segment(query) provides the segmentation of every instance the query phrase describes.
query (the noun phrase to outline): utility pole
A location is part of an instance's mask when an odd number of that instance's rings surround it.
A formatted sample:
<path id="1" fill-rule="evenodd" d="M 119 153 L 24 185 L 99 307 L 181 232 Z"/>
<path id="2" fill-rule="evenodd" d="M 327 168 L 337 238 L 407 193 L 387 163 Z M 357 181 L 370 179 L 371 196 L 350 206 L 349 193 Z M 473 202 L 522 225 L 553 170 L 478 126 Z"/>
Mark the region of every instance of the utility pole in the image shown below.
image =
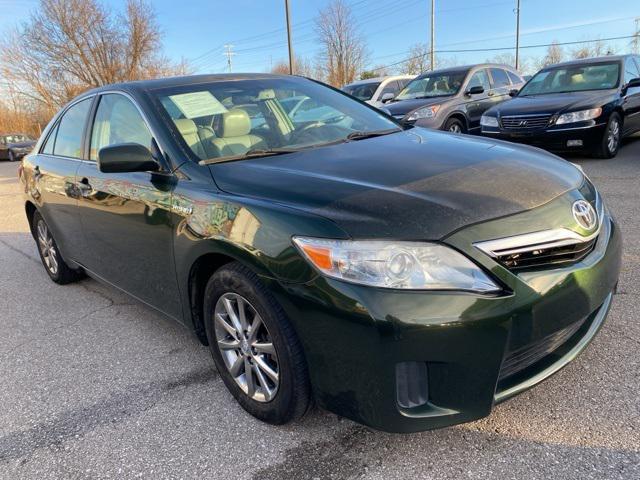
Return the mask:
<path id="1" fill-rule="evenodd" d="M 515 69 L 519 71 L 519 54 L 520 20 L 520 0 L 516 0 L 516 7 L 515 11 L 516 17 L 516 37 L 515 58 Z"/>
<path id="2" fill-rule="evenodd" d="M 431 0 L 431 31 L 430 54 L 430 69 L 433 71 L 435 68 L 435 0 Z"/>
<path id="3" fill-rule="evenodd" d="M 635 32 L 634 34 L 635 36 L 632 43 L 633 43 L 633 53 L 638 54 L 640 54 L 640 17 L 639 17 L 635 19 Z"/>
<path id="4" fill-rule="evenodd" d="M 229 44 L 225 44 L 227 45 L 224 45 L 225 50 L 224 55 L 227 56 L 227 61 L 228 71 L 231 72 L 232 70 L 232 57 L 237 54 L 232 51 L 233 45 Z"/>
<path id="5" fill-rule="evenodd" d="M 289 0 L 285 0 L 286 21 L 287 27 L 288 52 L 289 58 L 289 74 L 293 76 L 294 68 L 294 58 L 292 46 L 291 35 L 290 13 L 289 4 Z"/>

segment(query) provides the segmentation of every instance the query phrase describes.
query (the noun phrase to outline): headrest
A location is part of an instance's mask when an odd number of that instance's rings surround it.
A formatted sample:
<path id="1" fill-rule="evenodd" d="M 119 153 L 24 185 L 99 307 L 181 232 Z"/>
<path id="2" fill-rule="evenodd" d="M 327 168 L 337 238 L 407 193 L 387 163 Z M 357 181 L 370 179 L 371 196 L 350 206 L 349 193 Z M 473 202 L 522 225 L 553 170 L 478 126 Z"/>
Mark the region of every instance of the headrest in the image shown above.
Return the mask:
<path id="1" fill-rule="evenodd" d="M 276 98 L 275 91 L 272 89 L 266 89 L 261 91 L 260 91 L 258 96 L 258 100 L 267 100 L 274 99 Z"/>
<path id="2" fill-rule="evenodd" d="M 183 137 L 190 135 L 197 134 L 197 127 L 194 121 L 190 119 L 175 119 L 174 122 L 178 130 Z"/>
<path id="3" fill-rule="evenodd" d="M 215 130 L 216 135 L 220 137 L 235 137 L 249 134 L 251 127 L 251 122 L 249 116 L 246 111 L 239 109 L 233 109 L 222 114 L 221 118 L 217 119 Z"/>

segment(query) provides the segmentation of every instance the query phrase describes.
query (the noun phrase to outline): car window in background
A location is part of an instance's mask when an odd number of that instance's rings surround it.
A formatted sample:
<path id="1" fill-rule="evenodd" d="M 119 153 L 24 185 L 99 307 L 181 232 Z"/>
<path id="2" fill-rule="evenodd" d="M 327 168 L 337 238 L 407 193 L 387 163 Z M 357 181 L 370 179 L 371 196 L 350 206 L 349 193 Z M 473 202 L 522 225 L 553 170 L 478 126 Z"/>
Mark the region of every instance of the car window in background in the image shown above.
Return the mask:
<path id="1" fill-rule="evenodd" d="M 251 150 L 308 148 L 338 141 L 348 141 L 347 136 L 354 132 L 400 131 L 399 126 L 385 116 L 348 97 L 316 83 L 293 80 L 256 79 L 239 81 L 192 85 L 154 91 L 153 95 L 164 112 L 173 122 L 179 135 L 198 159 L 217 159 L 245 153 Z"/>
<path id="2" fill-rule="evenodd" d="M 67 110 L 58 125 L 55 142 L 53 150 L 54 155 L 75 158 L 82 158 L 82 139 L 85 125 L 91 104 L 93 98 L 88 98 L 77 103 Z"/>
<path id="3" fill-rule="evenodd" d="M 343 87 L 343 91 L 363 101 L 370 100 L 381 83 L 382 82 L 367 82 L 369 83 L 354 84 Z"/>
<path id="4" fill-rule="evenodd" d="M 391 81 L 384 87 L 381 93 L 379 98 L 388 93 L 395 95 L 399 89 L 398 86 L 397 82 L 393 81 Z"/>
<path id="5" fill-rule="evenodd" d="M 520 76 L 512 72 L 507 70 L 506 72 L 508 75 L 510 79 L 512 84 L 517 84 L 524 83 L 524 79 L 520 77 Z"/>
<path id="6" fill-rule="evenodd" d="M 402 100 L 455 95 L 459 91 L 468 71 L 455 71 L 453 72 L 447 72 L 432 74 L 428 74 L 417 78 L 408 83 L 404 89 L 396 96 L 396 100 Z"/>
<path id="7" fill-rule="evenodd" d="M 620 75 L 620 63 L 616 62 L 606 63 L 576 65 L 554 68 L 537 73 L 523 88 L 520 92 L 520 96 L 534 95 L 608 89 L 616 88 L 618 84 Z"/>
<path id="8" fill-rule="evenodd" d="M 501 88 L 506 87 L 511 85 L 509 78 L 505 70 L 497 68 L 492 68 L 491 73 L 493 80 L 494 88 Z"/>
<path id="9" fill-rule="evenodd" d="M 96 160 L 100 149 L 107 146 L 123 143 L 136 143 L 151 149 L 152 135 L 135 105 L 125 96 L 117 94 L 108 94 L 101 97 L 96 114 L 91 136 L 90 159 Z"/>
<path id="10" fill-rule="evenodd" d="M 468 86 L 467 84 L 467 89 L 478 86 L 482 86 L 486 92 L 491 89 L 490 84 L 486 69 L 482 69 L 473 74 L 469 81 Z"/>

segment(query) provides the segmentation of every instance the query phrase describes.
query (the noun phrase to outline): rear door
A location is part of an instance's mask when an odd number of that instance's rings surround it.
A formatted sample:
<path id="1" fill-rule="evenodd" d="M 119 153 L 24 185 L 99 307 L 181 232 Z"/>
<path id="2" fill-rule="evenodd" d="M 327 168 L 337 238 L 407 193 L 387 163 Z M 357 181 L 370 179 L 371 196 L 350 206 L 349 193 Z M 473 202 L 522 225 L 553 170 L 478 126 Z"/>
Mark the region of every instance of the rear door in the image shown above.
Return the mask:
<path id="1" fill-rule="evenodd" d="M 482 86 L 485 91 L 481 94 L 477 94 L 466 96 L 466 109 L 469 125 L 469 129 L 472 133 L 480 128 L 480 119 L 483 113 L 493 105 L 493 99 L 490 95 L 491 90 L 491 86 L 487 69 L 480 69 L 471 76 L 465 90 L 466 91 L 475 86 Z"/>
<path id="2" fill-rule="evenodd" d="M 490 71 L 492 79 L 493 93 L 492 98 L 495 105 L 510 98 L 509 93 L 511 89 L 511 82 L 506 71 L 500 68 L 491 68 Z"/>
<path id="3" fill-rule="evenodd" d="M 158 153 L 156 141 L 141 112 L 130 97 L 121 93 L 107 93 L 100 96 L 95 112 L 91 129 L 88 135 L 89 149 L 88 161 L 83 162 L 77 173 L 79 188 L 82 192 L 78 205 L 84 236 L 84 253 L 85 265 L 90 271 L 147 303 L 178 319 L 182 317 L 174 266 L 172 224 L 170 209 L 172 192 L 176 183 L 176 177 L 167 171 L 161 172 L 101 173 L 97 166 L 98 151 L 103 147 L 121 143 L 138 143 Z"/>
<path id="4" fill-rule="evenodd" d="M 84 136 L 90 110 L 94 100 L 93 96 L 78 101 L 68 106 L 54 126 L 50 129 L 39 153 L 31 156 L 24 163 L 28 181 L 29 193 L 37 204 L 40 212 L 52 233 L 65 260 L 81 261 L 82 234 L 77 209 L 78 191 L 75 187 L 75 175 L 84 158 Z"/>
<path id="5" fill-rule="evenodd" d="M 623 101 L 623 107 L 625 114 L 623 133 L 628 134 L 640 130 L 640 87 L 635 87 L 626 89 Z M 624 63 L 623 85 L 628 84 L 633 78 L 640 78 L 640 73 L 637 66 L 632 57 L 627 57 Z"/>

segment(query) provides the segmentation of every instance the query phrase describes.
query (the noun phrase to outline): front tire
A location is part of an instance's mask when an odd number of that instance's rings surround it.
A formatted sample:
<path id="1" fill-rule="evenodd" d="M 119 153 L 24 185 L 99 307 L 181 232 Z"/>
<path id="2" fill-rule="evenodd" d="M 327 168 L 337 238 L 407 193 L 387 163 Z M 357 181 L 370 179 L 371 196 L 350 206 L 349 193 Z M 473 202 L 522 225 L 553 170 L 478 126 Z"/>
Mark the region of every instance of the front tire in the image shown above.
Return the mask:
<path id="1" fill-rule="evenodd" d="M 615 157 L 619 150 L 621 141 L 622 129 L 622 122 L 618 113 L 612 113 L 610 117 L 601 140 L 599 144 L 593 152 L 593 156 L 596 158 L 607 159 Z"/>
<path id="2" fill-rule="evenodd" d="M 68 266 L 61 256 L 57 245 L 48 226 L 38 211 L 33 214 L 32 225 L 32 231 L 37 244 L 40 257 L 45 270 L 51 279 L 57 284 L 64 285 L 78 280 L 84 276 L 81 271 L 75 270 Z"/>
<path id="3" fill-rule="evenodd" d="M 456 118 L 451 118 L 446 121 L 443 130 L 453 133 L 461 134 L 467 132 L 466 125 L 460 119 Z"/>
<path id="4" fill-rule="evenodd" d="M 309 408 L 311 401 L 311 392 L 306 363 L 301 345 L 283 310 L 272 295 L 253 272 L 239 263 L 233 262 L 216 271 L 207 284 L 204 300 L 205 328 L 211 352 L 218 371 L 226 386 L 238 402 L 248 413 L 265 422 L 272 424 L 284 424 L 302 417 Z"/>

